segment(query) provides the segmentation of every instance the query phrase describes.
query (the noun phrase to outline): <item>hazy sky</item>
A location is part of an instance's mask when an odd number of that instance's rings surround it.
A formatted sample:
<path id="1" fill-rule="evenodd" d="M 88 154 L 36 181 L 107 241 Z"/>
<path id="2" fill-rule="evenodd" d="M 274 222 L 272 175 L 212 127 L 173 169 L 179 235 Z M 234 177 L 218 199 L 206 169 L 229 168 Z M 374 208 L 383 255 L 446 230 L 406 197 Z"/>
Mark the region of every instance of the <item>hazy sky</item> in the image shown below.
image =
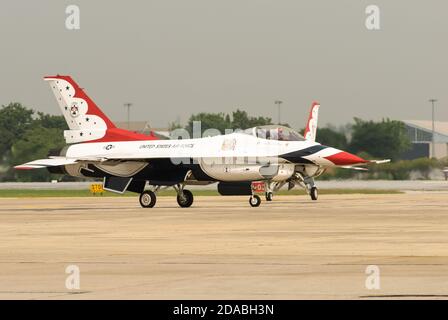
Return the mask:
<path id="1" fill-rule="evenodd" d="M 179 118 L 184 124 L 190 114 L 200 112 L 230 112 L 239 107 L 255 115 L 271 116 L 276 122 L 275 98 L 283 100 L 282 120 L 296 127 L 303 126 L 312 100 L 321 101 L 320 124 L 349 122 L 355 116 L 367 119 L 391 118 L 396 119 L 431 119 L 431 110 L 427 100 L 432 97 L 438 98 L 437 119 L 448 121 L 448 1 L 362 0 L 308 0 L 219 0 L 95 1 L 49 1 L 0 0 L 0 104 L 18 101 L 41 111 L 58 114 L 58 106 L 47 84 L 42 79 L 43 75 L 70 74 L 83 87 L 99 106 L 114 120 L 124 120 L 126 116 L 123 102 L 134 102 L 131 118 L 135 120 L 149 120 L 153 127 L 160 127 Z M 381 31 L 369 31 L 365 26 L 365 8 L 372 3 L 381 9 Z M 67 30 L 65 7 L 70 4 L 79 5 L 81 19 L 80 30 Z"/>

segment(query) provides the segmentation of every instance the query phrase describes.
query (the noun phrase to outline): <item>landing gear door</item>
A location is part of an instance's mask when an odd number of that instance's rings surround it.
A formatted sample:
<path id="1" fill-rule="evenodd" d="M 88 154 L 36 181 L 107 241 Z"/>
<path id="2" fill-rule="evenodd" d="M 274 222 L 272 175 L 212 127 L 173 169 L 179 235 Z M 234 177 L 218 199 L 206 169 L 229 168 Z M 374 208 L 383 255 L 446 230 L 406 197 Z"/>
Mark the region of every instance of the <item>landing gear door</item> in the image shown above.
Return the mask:
<path id="1" fill-rule="evenodd" d="M 117 193 L 122 194 L 125 192 L 131 182 L 133 178 L 134 177 L 116 177 L 112 176 L 110 177 L 105 177 L 104 180 L 103 185 L 103 189 L 106 190 Z"/>

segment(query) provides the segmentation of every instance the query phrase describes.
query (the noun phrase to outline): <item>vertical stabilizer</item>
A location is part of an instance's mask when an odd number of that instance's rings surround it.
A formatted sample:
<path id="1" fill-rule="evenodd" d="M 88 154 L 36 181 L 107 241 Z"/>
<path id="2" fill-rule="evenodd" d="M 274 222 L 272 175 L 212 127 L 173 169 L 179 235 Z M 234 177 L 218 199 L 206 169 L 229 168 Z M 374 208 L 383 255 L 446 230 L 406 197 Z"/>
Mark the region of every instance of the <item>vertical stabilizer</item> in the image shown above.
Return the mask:
<path id="1" fill-rule="evenodd" d="M 153 140 L 157 138 L 117 128 L 113 123 L 78 85 L 70 76 L 63 76 L 59 75 L 55 76 L 48 76 L 44 78 L 49 84 L 60 107 L 62 113 L 70 130 L 63 131 L 67 143 L 73 143 L 93 141 L 122 141 L 145 140 Z"/>
<path id="2" fill-rule="evenodd" d="M 307 125 L 304 132 L 304 136 L 306 140 L 314 142 L 316 139 L 316 135 L 318 123 L 318 115 L 320 104 L 317 102 L 313 102 L 312 106 L 311 107 Z"/>

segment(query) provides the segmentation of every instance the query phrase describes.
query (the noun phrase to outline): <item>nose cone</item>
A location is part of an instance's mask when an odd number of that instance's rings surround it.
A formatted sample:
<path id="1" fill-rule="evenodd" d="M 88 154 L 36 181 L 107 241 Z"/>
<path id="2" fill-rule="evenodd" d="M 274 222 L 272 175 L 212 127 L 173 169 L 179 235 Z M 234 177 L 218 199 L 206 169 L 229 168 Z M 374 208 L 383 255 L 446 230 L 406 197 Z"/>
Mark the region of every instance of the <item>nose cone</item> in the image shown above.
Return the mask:
<path id="1" fill-rule="evenodd" d="M 329 156 L 327 156 L 324 158 L 330 161 L 336 165 L 341 166 L 351 165 L 358 164 L 366 163 L 369 162 L 357 156 L 350 153 L 343 151 L 339 152 Z"/>

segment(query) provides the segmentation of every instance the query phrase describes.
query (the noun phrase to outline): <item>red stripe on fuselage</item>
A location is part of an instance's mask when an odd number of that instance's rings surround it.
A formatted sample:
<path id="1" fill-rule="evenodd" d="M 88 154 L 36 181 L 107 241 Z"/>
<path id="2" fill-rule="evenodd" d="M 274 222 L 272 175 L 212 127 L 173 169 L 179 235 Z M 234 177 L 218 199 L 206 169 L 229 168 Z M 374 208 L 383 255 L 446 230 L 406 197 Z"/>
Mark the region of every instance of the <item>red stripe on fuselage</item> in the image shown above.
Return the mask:
<path id="1" fill-rule="evenodd" d="M 369 162 L 357 156 L 347 152 L 342 151 L 333 155 L 324 158 L 330 161 L 336 165 L 350 165 L 364 163 L 365 163 Z"/>
<path id="2" fill-rule="evenodd" d="M 104 137 L 100 139 L 89 141 L 83 142 L 85 143 L 100 142 L 109 142 L 130 141 L 138 141 L 155 140 L 159 140 L 156 136 L 152 135 L 147 135 L 133 132 L 123 129 L 117 128 L 113 128 L 111 129 L 107 129 L 106 133 Z"/>

